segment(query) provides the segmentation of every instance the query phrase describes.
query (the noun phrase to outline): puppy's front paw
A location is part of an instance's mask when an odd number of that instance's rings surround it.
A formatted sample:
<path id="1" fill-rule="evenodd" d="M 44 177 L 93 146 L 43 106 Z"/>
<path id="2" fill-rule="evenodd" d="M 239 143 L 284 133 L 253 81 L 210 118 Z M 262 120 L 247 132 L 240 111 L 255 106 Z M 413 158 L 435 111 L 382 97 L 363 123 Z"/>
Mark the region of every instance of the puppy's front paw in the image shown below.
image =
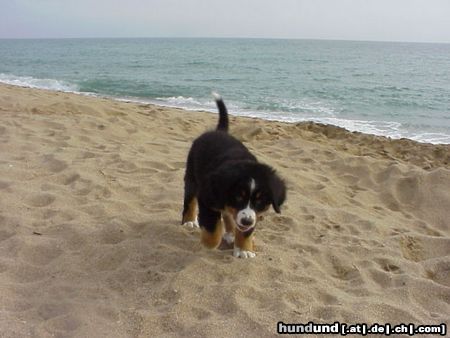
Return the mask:
<path id="1" fill-rule="evenodd" d="M 233 251 L 233 256 L 237 258 L 254 258 L 256 255 L 256 253 L 249 251 L 241 250 L 240 248 L 236 247 L 235 247 Z"/>
<path id="2" fill-rule="evenodd" d="M 193 221 L 189 221 L 184 223 L 183 226 L 190 228 L 199 228 L 199 224 L 197 220 Z"/>

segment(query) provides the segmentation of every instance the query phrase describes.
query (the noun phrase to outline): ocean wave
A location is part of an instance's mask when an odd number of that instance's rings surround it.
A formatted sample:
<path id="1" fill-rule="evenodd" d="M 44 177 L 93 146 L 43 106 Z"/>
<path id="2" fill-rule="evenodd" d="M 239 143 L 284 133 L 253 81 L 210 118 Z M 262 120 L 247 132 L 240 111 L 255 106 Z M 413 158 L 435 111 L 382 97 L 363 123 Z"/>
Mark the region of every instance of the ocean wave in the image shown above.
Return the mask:
<path id="1" fill-rule="evenodd" d="M 154 100 L 156 100 L 164 102 L 176 106 L 184 106 L 184 105 L 192 107 L 195 106 L 203 107 L 205 104 L 205 102 L 201 102 L 200 100 L 189 97 L 178 96 L 176 97 L 169 97 L 165 98 L 159 97 Z"/>
<path id="2" fill-rule="evenodd" d="M 29 76 L 18 76 L 10 74 L 6 74 L 0 73 L 0 82 L 6 84 L 24 87 L 33 88 L 45 89 L 57 91 L 75 92 L 79 92 L 79 87 L 76 85 L 68 83 L 67 82 L 54 79 L 37 78 Z"/>
<path id="3" fill-rule="evenodd" d="M 270 108 L 278 112 L 282 112 L 301 113 L 301 114 L 310 113 L 318 114 L 320 116 L 330 117 L 334 117 L 338 115 L 340 111 L 340 109 L 320 100 L 306 99 L 288 99 L 274 98 L 271 99 Z"/>
<path id="4" fill-rule="evenodd" d="M 179 96 L 173 97 L 158 97 L 154 99 L 149 100 L 146 102 L 153 103 L 159 105 L 171 107 L 180 108 L 188 110 L 202 110 L 211 112 L 215 112 L 217 111 L 215 103 L 212 97 L 203 99 L 190 97 Z M 239 106 L 232 103 L 227 102 L 227 106 L 231 112 L 231 110 L 240 110 Z"/>

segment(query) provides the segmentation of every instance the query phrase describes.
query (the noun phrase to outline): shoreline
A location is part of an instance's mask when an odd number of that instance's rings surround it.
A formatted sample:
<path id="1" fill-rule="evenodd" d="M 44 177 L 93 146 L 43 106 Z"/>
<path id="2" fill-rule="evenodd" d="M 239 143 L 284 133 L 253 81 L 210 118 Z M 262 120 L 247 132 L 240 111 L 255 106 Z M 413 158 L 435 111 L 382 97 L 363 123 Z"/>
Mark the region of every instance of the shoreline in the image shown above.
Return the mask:
<path id="1" fill-rule="evenodd" d="M 377 136 L 385 137 L 389 139 L 397 140 L 406 139 L 424 144 L 443 145 L 450 145 L 450 143 L 429 142 L 429 138 L 433 136 L 436 139 L 448 138 L 448 135 L 437 133 L 429 133 L 428 140 L 424 140 L 401 136 L 393 136 L 385 135 L 383 132 L 371 133 L 364 129 L 376 129 L 376 124 L 401 125 L 401 122 L 387 121 L 357 120 L 353 119 L 340 119 L 336 117 L 306 118 L 280 117 L 281 118 L 271 117 L 265 118 L 257 115 L 266 114 L 278 114 L 281 112 L 271 112 L 273 113 L 248 111 L 240 109 L 233 112 L 233 109 L 229 109 L 231 115 L 239 117 L 245 117 L 261 119 L 267 121 L 272 121 L 293 124 L 312 122 L 318 124 L 331 125 L 339 128 L 343 128 L 350 132 L 354 132 Z M 60 92 L 91 97 L 105 98 L 121 102 L 127 102 L 137 104 L 148 104 L 166 108 L 174 108 L 189 111 L 196 111 L 216 113 L 216 107 L 211 99 L 211 106 L 206 107 L 205 103 L 200 102 L 195 99 L 182 97 L 148 99 L 131 97 L 121 97 L 104 94 L 99 94 L 91 92 L 83 92 L 73 89 L 69 89 L 70 86 L 78 86 L 51 79 L 35 79 L 39 81 L 55 81 L 58 85 L 63 87 L 68 86 L 67 89 L 55 89 L 26 84 L 14 84 L 13 81 L 6 81 L 0 82 L 0 85 L 15 86 L 22 88 L 37 89 L 46 90 L 54 92 Z M 190 106 L 186 103 L 171 103 L 167 100 L 171 99 L 182 99 L 185 101 L 193 100 Z M 416 138 L 420 137 L 417 134 Z"/>
<path id="2" fill-rule="evenodd" d="M 162 107 L 46 90 L 0 85 L 0 278 L 1 296 L 0 336 L 148 337 L 275 336 L 278 323 L 379 323 L 427 325 L 450 325 L 450 277 L 448 270 L 450 263 L 450 145 L 434 145 L 349 132 L 337 127 L 312 123 L 293 124 L 230 116 L 230 133 L 240 139 L 260 161 L 273 166 L 288 185 L 287 201 L 278 215 L 270 209 L 259 222 L 255 231 L 256 257 L 252 259 L 235 259 L 230 249 L 210 250 L 201 247 L 198 231 L 180 226 L 185 162 L 191 142 L 203 132 L 216 126 L 217 114 Z"/>

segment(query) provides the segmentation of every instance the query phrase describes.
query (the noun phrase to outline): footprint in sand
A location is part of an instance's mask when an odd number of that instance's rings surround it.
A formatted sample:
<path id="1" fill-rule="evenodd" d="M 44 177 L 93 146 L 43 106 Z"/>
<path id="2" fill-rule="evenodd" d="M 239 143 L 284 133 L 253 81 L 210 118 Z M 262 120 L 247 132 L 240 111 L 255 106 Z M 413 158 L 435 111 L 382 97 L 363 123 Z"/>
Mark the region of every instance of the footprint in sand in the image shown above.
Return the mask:
<path id="1" fill-rule="evenodd" d="M 77 157 L 77 159 L 89 159 L 97 157 L 98 155 L 92 152 L 88 151 L 84 151 L 80 153 Z"/>
<path id="2" fill-rule="evenodd" d="M 317 297 L 323 304 L 328 305 L 334 305 L 339 304 L 339 301 L 337 297 L 325 291 L 318 290 L 318 294 Z"/>
<path id="3" fill-rule="evenodd" d="M 424 266 L 426 273 L 426 278 L 430 279 L 436 283 L 443 285 L 450 288 L 450 261 L 445 257 L 440 257 L 435 259 L 425 262 Z"/>
<path id="4" fill-rule="evenodd" d="M 275 224 L 276 229 L 282 231 L 289 231 L 293 228 L 292 227 L 298 224 L 298 222 L 294 219 L 292 217 L 280 215 L 274 215 L 276 216 L 271 216 L 273 224 Z"/>
<path id="5" fill-rule="evenodd" d="M 37 314 L 45 321 L 58 316 L 64 315 L 69 312 L 71 307 L 68 303 L 54 302 L 56 303 L 45 303 L 41 305 L 37 308 Z"/>
<path id="6" fill-rule="evenodd" d="M 80 175 L 77 173 L 68 173 L 70 174 L 65 174 L 60 177 L 59 177 L 57 181 L 64 185 L 69 185 L 80 179 Z"/>
<path id="7" fill-rule="evenodd" d="M 46 193 L 38 193 L 33 195 L 26 199 L 25 203 L 29 206 L 36 207 L 44 207 L 49 205 L 53 203 L 56 199 L 54 195 Z"/>
<path id="8" fill-rule="evenodd" d="M 67 129 L 65 125 L 63 124 L 51 121 L 45 121 L 44 124 L 46 126 L 50 128 L 50 129 L 54 129 L 62 131 L 66 131 Z"/>
<path id="9" fill-rule="evenodd" d="M 397 212 L 401 210 L 400 204 L 398 200 L 397 200 L 395 196 L 389 192 L 382 192 L 384 193 L 380 194 L 380 200 L 384 203 L 386 207 L 392 211 L 397 211 Z"/>
<path id="10" fill-rule="evenodd" d="M 374 260 L 381 268 L 383 271 L 396 274 L 402 273 L 403 271 L 397 264 L 389 259 L 385 258 L 377 258 Z"/>
<path id="11" fill-rule="evenodd" d="M 359 285 L 363 283 L 360 271 L 355 265 L 350 266 L 344 259 L 341 259 L 334 255 L 330 255 L 329 260 L 334 272 L 333 277 L 337 278 L 337 279 L 349 281 L 358 282 Z"/>
<path id="12" fill-rule="evenodd" d="M 417 262 L 421 260 L 422 258 L 422 247 L 420 243 L 416 238 L 409 236 L 404 236 L 400 241 L 400 245 L 402 253 L 404 257 L 405 258 L 409 260 Z"/>
<path id="13" fill-rule="evenodd" d="M 75 181 L 70 185 L 73 191 L 73 194 L 79 196 L 85 196 L 87 195 L 93 190 L 94 186 L 92 181 L 87 179 L 82 179 L 80 178 Z"/>
<path id="14" fill-rule="evenodd" d="M 27 300 L 22 298 L 11 296 L 18 293 L 13 291 L 6 287 L 2 288 L 2 316 L 9 312 L 16 313 L 28 311 L 32 308 L 32 304 Z M 13 335 L 9 336 L 7 335 L 3 336 L 1 337 L 17 337 L 17 335 Z M 2 327 L 2 332 L 3 334 L 4 327 Z"/>
<path id="15" fill-rule="evenodd" d="M 190 309 L 192 315 L 198 320 L 200 321 L 205 320 L 211 317 L 212 317 L 213 313 L 212 311 L 207 311 L 201 308 L 197 307 L 192 307 L 191 311 Z"/>
<path id="16" fill-rule="evenodd" d="M 66 315 L 60 316 L 52 318 L 44 322 L 42 326 L 38 330 L 38 336 L 48 336 L 48 332 L 61 332 L 61 336 L 68 336 L 70 332 L 73 332 L 81 326 L 83 322 L 73 314 L 68 314 Z M 39 332 L 42 328 L 43 332 Z M 70 334 L 71 335 L 74 333 Z"/>
<path id="17" fill-rule="evenodd" d="M 53 155 L 44 155 L 41 160 L 41 164 L 43 168 L 53 173 L 57 173 L 62 171 L 66 169 L 68 166 L 66 162 L 59 160 L 55 159 Z"/>
<path id="18" fill-rule="evenodd" d="M 43 266 L 48 264 L 62 254 L 62 250 L 58 248 L 55 244 L 50 242 L 51 243 L 46 243 L 35 245 L 29 245 L 21 250 L 20 254 L 23 260 L 34 265 Z"/>
<path id="19" fill-rule="evenodd" d="M 4 190 L 9 188 L 10 184 L 9 182 L 1 181 L 0 182 L 0 190 Z"/>
<path id="20" fill-rule="evenodd" d="M 16 234 L 13 232 L 9 232 L 4 230 L 0 230 L 0 242 L 8 239 L 14 236 Z M 6 224 L 3 221 L 4 218 L 0 216 L 0 224 Z"/>
<path id="21" fill-rule="evenodd" d="M 412 204 L 414 205 L 418 203 L 420 199 L 419 184 L 419 177 L 411 176 L 413 177 L 407 177 L 399 179 L 396 185 L 396 189 L 395 193 L 398 198 L 402 203 L 407 204 Z"/>
<path id="22" fill-rule="evenodd" d="M 127 161 L 122 161 L 116 164 L 116 165 L 118 172 L 123 173 L 131 173 L 135 172 L 138 168 L 134 163 Z"/>
<path id="23" fill-rule="evenodd" d="M 16 283 L 33 283 L 49 278 L 47 271 L 45 271 L 40 267 L 35 266 L 27 263 L 21 262 L 17 262 L 13 269 L 9 270 L 12 275 L 13 279 Z M 26 245 L 22 243 L 22 248 Z"/>
<path id="24" fill-rule="evenodd" d="M 92 268 L 97 271 L 113 271 L 119 269 L 121 265 L 128 261 L 128 253 L 123 247 L 119 247 L 114 245 L 102 244 L 102 253 L 90 258 L 90 263 L 92 264 Z"/>
<path id="25" fill-rule="evenodd" d="M 121 225 L 113 223 L 108 223 L 110 224 L 105 224 L 99 232 L 100 242 L 103 244 L 117 244 L 125 240 L 125 233 L 123 229 L 127 226 L 124 224 Z"/>

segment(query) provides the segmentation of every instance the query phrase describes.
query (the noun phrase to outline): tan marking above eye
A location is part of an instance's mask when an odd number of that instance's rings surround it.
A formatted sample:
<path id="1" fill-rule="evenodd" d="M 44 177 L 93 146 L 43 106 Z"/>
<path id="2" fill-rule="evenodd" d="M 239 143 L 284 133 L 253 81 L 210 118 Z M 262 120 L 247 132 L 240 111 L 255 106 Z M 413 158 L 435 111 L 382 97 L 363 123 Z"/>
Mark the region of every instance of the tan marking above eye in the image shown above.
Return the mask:
<path id="1" fill-rule="evenodd" d="M 255 199 L 260 199 L 262 194 L 261 192 L 257 192 L 255 196 Z"/>

